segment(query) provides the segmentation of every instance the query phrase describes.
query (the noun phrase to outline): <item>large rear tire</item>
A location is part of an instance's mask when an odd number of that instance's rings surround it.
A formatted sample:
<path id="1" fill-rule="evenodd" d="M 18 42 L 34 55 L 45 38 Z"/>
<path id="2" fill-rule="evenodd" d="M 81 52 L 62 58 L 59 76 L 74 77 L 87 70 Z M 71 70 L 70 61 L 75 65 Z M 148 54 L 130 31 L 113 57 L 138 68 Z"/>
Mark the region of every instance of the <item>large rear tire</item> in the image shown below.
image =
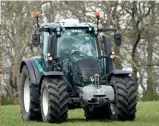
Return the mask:
<path id="1" fill-rule="evenodd" d="M 137 94 L 135 85 L 132 80 L 131 77 L 127 76 L 117 76 L 119 77 L 113 76 L 110 81 L 110 84 L 114 87 L 115 93 L 115 99 L 116 103 L 115 105 L 116 113 L 118 120 L 124 121 L 128 120 L 132 120 L 132 122 L 135 118 L 136 108 L 137 101 L 136 103 Z"/>
<path id="2" fill-rule="evenodd" d="M 40 111 L 35 111 L 38 110 L 39 110 L 39 104 L 37 104 L 33 99 L 33 95 L 32 97 L 33 92 L 32 91 L 34 90 L 31 90 L 31 84 L 29 75 L 28 70 L 26 66 L 23 66 L 20 79 L 20 103 L 22 115 L 22 119 L 26 121 L 29 120 L 40 120 L 41 118 L 41 116 Z"/>
<path id="3" fill-rule="evenodd" d="M 41 108 L 42 118 L 44 122 L 59 123 L 63 123 L 61 122 L 67 121 L 68 115 L 67 116 L 68 108 L 68 97 L 67 86 L 68 84 L 62 79 L 58 79 L 44 78 L 43 83 L 42 81 L 41 92 L 41 99 L 40 97 L 41 104 Z"/>

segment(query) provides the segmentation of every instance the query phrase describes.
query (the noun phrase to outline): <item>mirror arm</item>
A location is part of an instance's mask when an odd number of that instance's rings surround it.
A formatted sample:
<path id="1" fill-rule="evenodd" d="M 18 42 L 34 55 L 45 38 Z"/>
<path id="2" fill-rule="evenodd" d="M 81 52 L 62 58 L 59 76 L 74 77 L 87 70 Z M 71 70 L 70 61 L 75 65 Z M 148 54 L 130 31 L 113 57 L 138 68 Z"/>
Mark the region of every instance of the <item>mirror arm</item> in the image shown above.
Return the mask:
<path id="1" fill-rule="evenodd" d="M 110 58 L 110 56 L 106 55 L 104 56 L 99 56 L 99 59 L 108 58 Z"/>
<path id="2" fill-rule="evenodd" d="M 35 37 L 36 40 L 37 38 L 36 30 L 34 31 Z"/>
<path id="3" fill-rule="evenodd" d="M 40 28 L 38 18 L 40 17 L 36 17 L 37 21 L 37 28 L 39 29 Z"/>
<path id="4" fill-rule="evenodd" d="M 99 17 L 97 17 L 97 31 L 98 31 L 99 19 Z"/>
<path id="5" fill-rule="evenodd" d="M 98 29 L 98 32 L 117 32 L 119 30 L 117 29 Z"/>
<path id="6" fill-rule="evenodd" d="M 39 31 L 41 32 L 42 31 L 46 32 L 50 32 L 50 29 L 48 28 L 40 28 Z"/>

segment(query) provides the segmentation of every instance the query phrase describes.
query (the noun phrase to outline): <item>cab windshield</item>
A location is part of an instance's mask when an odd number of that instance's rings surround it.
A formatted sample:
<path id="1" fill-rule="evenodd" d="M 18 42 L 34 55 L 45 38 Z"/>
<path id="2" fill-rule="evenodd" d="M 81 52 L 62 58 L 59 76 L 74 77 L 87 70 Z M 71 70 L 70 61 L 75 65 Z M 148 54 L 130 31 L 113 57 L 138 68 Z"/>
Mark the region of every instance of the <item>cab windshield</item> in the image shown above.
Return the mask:
<path id="1" fill-rule="evenodd" d="M 65 31 L 61 33 L 61 37 L 58 38 L 57 49 L 57 53 L 58 57 L 62 60 L 64 59 L 68 59 L 71 55 L 75 51 L 80 53 L 86 56 L 91 57 L 97 58 L 98 57 L 98 53 L 96 39 L 96 35 L 95 37 L 94 33 L 87 33 L 86 30 L 88 29 L 66 29 Z"/>

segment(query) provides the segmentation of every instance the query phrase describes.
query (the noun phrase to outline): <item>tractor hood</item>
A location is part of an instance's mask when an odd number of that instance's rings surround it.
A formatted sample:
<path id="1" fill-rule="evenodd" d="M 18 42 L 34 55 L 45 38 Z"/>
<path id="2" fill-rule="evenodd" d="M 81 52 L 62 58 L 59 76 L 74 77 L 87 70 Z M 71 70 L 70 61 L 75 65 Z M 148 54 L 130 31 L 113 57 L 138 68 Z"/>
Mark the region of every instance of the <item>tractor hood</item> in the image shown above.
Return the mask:
<path id="1" fill-rule="evenodd" d="M 74 78 L 77 78 L 75 79 L 76 83 L 78 79 L 81 82 L 77 82 L 80 83 L 82 82 L 84 84 L 91 84 L 92 82 L 91 83 L 91 78 L 94 79 L 94 75 L 96 74 L 100 75 L 101 70 L 100 65 L 100 63 L 98 59 L 93 57 L 87 56 L 85 56 L 81 54 L 71 57 L 72 62 L 73 60 L 72 69 Z"/>

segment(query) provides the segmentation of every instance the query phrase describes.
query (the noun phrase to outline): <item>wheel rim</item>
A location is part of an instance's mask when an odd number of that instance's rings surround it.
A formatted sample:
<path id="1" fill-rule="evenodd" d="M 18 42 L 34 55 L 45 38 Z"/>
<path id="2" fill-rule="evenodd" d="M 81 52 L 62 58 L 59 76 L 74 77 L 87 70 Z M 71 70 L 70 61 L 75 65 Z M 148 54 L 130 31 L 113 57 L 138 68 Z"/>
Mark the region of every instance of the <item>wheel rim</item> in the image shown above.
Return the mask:
<path id="1" fill-rule="evenodd" d="M 30 85 L 28 77 L 25 79 L 24 88 L 24 100 L 23 98 L 24 102 L 24 105 L 26 112 L 29 112 L 30 104 Z"/>
<path id="2" fill-rule="evenodd" d="M 48 101 L 49 103 L 48 98 L 48 94 L 46 89 L 44 89 L 43 92 L 42 98 L 42 102 L 43 112 L 46 117 L 48 113 Z"/>
<path id="3" fill-rule="evenodd" d="M 111 103 L 110 106 L 111 111 L 114 116 L 116 114 L 116 110 L 114 104 Z"/>

